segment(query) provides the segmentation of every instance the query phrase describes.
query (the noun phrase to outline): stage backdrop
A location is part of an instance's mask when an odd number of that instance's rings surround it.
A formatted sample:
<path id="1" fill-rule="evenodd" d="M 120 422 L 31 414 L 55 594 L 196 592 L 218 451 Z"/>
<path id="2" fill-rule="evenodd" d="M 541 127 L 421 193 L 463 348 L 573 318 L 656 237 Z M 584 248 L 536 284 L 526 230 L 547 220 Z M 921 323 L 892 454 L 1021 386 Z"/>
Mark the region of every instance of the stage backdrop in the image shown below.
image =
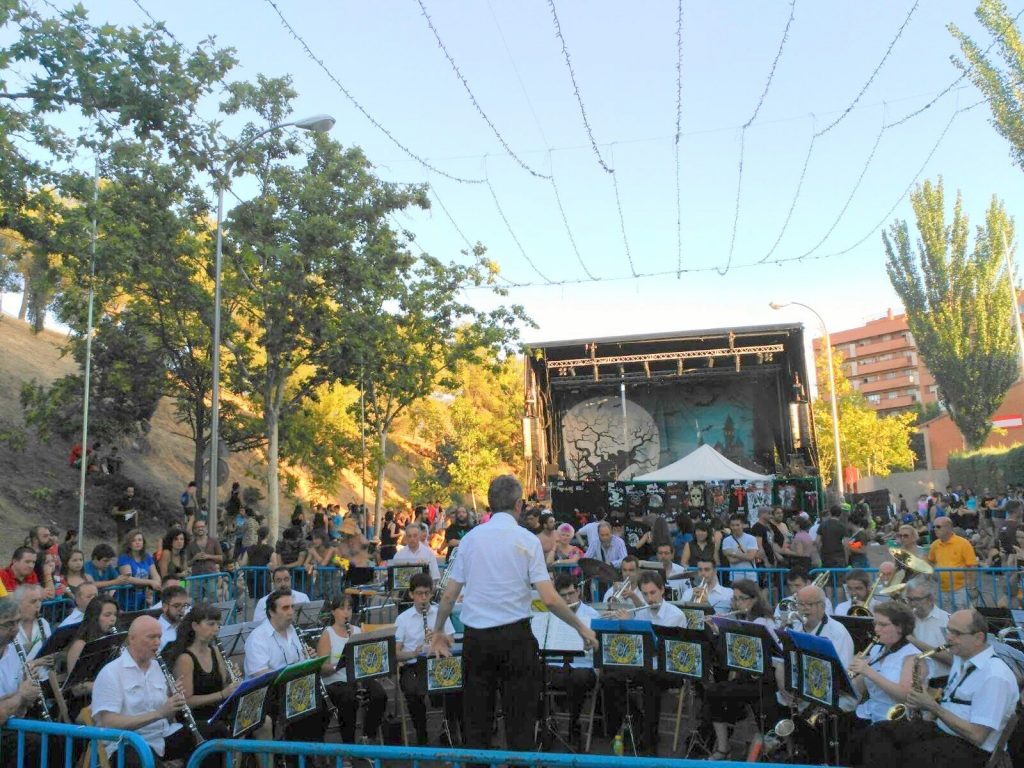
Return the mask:
<path id="1" fill-rule="evenodd" d="M 706 442 L 740 466 L 755 468 L 754 455 L 760 441 L 755 433 L 755 419 L 763 415 L 769 419 L 775 418 L 777 409 L 760 386 L 748 379 L 739 378 L 700 384 L 691 383 L 654 387 L 638 386 L 627 388 L 625 414 L 617 392 L 595 395 L 593 390 L 582 393 L 563 393 L 559 403 L 567 479 L 574 480 L 589 477 L 628 479 L 674 462 Z M 771 445 L 770 427 L 767 439 Z"/>

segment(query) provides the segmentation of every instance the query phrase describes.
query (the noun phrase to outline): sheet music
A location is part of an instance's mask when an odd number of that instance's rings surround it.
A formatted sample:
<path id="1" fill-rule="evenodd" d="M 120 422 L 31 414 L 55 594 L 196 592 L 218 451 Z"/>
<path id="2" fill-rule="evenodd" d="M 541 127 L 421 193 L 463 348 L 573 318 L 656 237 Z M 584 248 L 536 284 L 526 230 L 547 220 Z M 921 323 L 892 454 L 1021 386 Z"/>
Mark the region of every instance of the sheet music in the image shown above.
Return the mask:
<path id="1" fill-rule="evenodd" d="M 530 620 L 531 628 L 540 648 L 546 648 L 547 635 L 552 614 L 547 611 L 542 613 L 533 613 Z"/>
<path id="2" fill-rule="evenodd" d="M 576 630 L 553 614 L 547 614 L 550 618 L 548 623 L 546 643 L 541 645 L 544 650 L 561 651 L 584 652 L 583 639 Z"/>

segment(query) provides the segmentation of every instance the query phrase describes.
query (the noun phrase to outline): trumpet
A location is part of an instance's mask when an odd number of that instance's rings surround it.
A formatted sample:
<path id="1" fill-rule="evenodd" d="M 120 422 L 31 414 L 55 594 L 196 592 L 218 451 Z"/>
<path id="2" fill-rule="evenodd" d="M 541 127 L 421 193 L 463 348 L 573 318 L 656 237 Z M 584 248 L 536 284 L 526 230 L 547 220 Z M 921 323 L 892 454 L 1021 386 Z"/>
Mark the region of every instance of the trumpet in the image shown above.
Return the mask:
<path id="1" fill-rule="evenodd" d="M 867 646 L 854 656 L 857 658 L 865 659 L 874 646 L 879 643 L 879 639 L 877 635 L 871 637 Z M 850 673 L 850 680 L 854 679 L 858 677 L 860 673 Z"/>
<path id="2" fill-rule="evenodd" d="M 172 695 L 181 695 L 184 700 L 184 694 L 166 663 L 162 657 L 158 655 L 154 658 L 165 678 L 168 689 Z M 185 703 L 181 711 L 186 726 L 191 733 L 197 746 L 205 741 L 199 729 L 190 707 Z"/>
<path id="3" fill-rule="evenodd" d="M 30 664 L 21 642 L 17 639 L 14 639 L 14 646 L 23 670 L 23 674 L 25 678 L 35 680 L 38 688 L 38 703 L 40 707 L 43 720 L 48 722 L 52 722 L 52 718 L 50 714 L 44 692 L 41 685 L 36 677 L 35 671 Z"/>
<path id="4" fill-rule="evenodd" d="M 631 614 L 650 608 L 653 610 L 657 610 L 659 606 L 643 605 L 635 607 L 618 609 L 611 609 L 604 611 L 600 614 L 602 618 L 606 618 L 611 617 L 619 613 L 624 613 Z"/>
<path id="5" fill-rule="evenodd" d="M 614 591 L 608 596 L 607 603 L 617 602 L 622 600 L 622 598 L 628 588 L 629 589 L 632 585 L 630 580 L 627 576 L 620 584 L 616 585 Z"/>
<path id="6" fill-rule="evenodd" d="M 707 603 L 707 598 L 709 590 L 706 579 L 702 579 L 693 590 L 690 602 L 698 604 L 703 604 Z"/>

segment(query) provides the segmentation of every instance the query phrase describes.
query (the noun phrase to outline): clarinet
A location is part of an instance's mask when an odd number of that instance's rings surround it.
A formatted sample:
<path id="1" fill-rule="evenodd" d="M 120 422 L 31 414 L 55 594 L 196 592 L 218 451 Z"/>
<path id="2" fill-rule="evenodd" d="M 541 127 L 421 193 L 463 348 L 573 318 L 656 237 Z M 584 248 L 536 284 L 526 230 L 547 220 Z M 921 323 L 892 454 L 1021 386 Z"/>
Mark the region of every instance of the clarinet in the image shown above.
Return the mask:
<path id="1" fill-rule="evenodd" d="M 190 707 L 186 703 L 181 711 L 186 726 L 193 736 L 197 746 L 206 741 L 200 732 Z M 184 699 L 184 694 L 166 663 L 161 656 L 157 655 L 155 659 L 165 678 L 168 688 L 172 695 L 181 694 Z"/>
<path id="2" fill-rule="evenodd" d="M 226 655 L 218 638 L 214 638 L 213 644 L 223 660 L 227 671 L 230 685 L 241 681 L 241 675 L 237 667 L 231 659 Z"/>
<path id="3" fill-rule="evenodd" d="M 424 646 L 429 645 L 430 637 L 429 638 L 430 631 L 428 625 L 428 620 L 429 606 L 428 604 L 421 614 L 423 624 L 424 638 Z"/>
<path id="4" fill-rule="evenodd" d="M 319 672 L 314 673 L 320 690 L 321 695 L 330 713 L 335 716 L 338 717 L 337 709 L 329 694 L 321 676 Z M 311 648 L 304 642 L 300 638 L 299 645 L 304 652 L 307 659 L 311 659 L 316 658 L 315 654 Z"/>
<path id="5" fill-rule="evenodd" d="M 29 664 L 29 661 L 22 645 L 19 640 L 15 639 L 14 646 L 23 670 L 23 673 L 26 679 L 35 679 L 35 673 Z M 41 709 L 42 720 L 52 723 L 52 718 L 48 710 L 45 694 L 37 680 L 39 687 L 38 703 Z"/>

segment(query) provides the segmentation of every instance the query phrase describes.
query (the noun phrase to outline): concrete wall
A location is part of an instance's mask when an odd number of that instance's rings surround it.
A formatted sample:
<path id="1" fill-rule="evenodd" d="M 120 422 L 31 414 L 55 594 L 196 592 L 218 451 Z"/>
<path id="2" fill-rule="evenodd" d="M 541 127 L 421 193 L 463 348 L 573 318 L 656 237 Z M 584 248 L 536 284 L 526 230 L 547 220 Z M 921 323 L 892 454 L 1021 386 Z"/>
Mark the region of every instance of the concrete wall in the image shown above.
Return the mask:
<path id="1" fill-rule="evenodd" d="M 920 494 L 936 489 L 942 492 L 948 483 L 948 473 L 946 469 L 940 470 L 923 470 L 900 473 L 893 473 L 886 477 L 873 477 L 862 478 L 858 484 L 858 491 L 865 492 L 884 488 L 890 490 L 895 501 L 902 492 L 911 510 L 916 508 L 913 503 Z"/>

